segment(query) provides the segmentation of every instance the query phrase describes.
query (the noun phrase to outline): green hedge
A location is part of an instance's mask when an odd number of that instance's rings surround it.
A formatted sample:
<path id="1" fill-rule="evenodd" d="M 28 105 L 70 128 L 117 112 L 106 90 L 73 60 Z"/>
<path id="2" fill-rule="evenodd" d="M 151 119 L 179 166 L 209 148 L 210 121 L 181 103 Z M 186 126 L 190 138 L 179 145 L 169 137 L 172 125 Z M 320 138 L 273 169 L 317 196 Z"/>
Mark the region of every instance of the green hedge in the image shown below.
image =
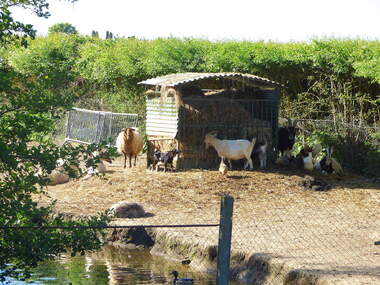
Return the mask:
<path id="1" fill-rule="evenodd" d="M 28 76 L 49 76 L 58 83 L 63 83 L 81 81 L 81 92 L 105 102 L 105 108 L 121 110 L 118 99 L 109 97 L 118 97 L 129 100 L 135 104 L 141 103 L 141 89 L 136 86 L 137 82 L 149 78 L 170 73 L 185 72 L 244 72 L 266 77 L 283 83 L 286 87 L 283 92 L 287 111 L 291 111 L 292 103 L 327 98 L 341 95 L 365 98 L 365 112 L 373 112 L 373 107 L 378 111 L 380 88 L 380 42 L 376 41 L 326 39 L 328 40 L 316 40 L 309 43 L 235 42 L 231 41 L 221 42 L 214 42 L 198 39 L 185 39 L 169 38 L 153 40 L 141 40 L 134 38 L 106 40 L 75 35 L 53 34 L 46 37 L 30 41 L 28 48 L 15 47 L 6 54 L 9 64 L 17 71 Z M 366 119 L 372 123 L 379 120 L 379 114 L 371 114 Z M 319 116 L 313 113 L 301 115 L 304 117 Z"/>
<path id="2" fill-rule="evenodd" d="M 50 91 L 65 88 L 78 98 L 76 106 L 119 112 L 137 112 L 144 115 L 145 103 L 142 87 L 138 86 L 137 82 L 150 78 L 171 73 L 188 72 L 238 72 L 249 73 L 275 80 L 286 86 L 282 91 L 281 116 L 311 119 L 323 119 L 327 118 L 343 123 L 371 125 L 380 125 L 380 41 L 374 41 L 339 39 L 314 40 L 307 43 L 288 43 L 233 41 L 213 42 L 201 39 L 188 39 L 164 38 L 153 40 L 142 40 L 134 38 L 125 38 L 104 40 L 77 35 L 52 34 L 48 36 L 30 41 L 28 48 L 14 46 L 7 49 L 0 49 L 0 62 L 2 69 L 19 74 L 19 81 L 13 83 L 25 88 L 25 81 L 43 79 Z M 378 149 L 369 149 L 367 153 L 378 153 Z M 367 161 L 372 161 L 373 157 L 367 157 Z"/>

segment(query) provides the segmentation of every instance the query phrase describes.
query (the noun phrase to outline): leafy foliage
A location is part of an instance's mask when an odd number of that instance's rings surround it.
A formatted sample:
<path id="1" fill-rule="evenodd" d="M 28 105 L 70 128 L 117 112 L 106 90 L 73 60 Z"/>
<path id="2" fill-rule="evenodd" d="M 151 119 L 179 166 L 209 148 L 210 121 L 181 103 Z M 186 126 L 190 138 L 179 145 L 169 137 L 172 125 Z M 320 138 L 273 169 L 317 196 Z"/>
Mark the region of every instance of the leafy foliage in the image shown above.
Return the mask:
<path id="1" fill-rule="evenodd" d="M 1 175 L 0 180 L 0 225 L 7 227 L 38 226 L 77 226 L 81 225 L 94 226 L 105 225 L 108 219 L 105 215 L 77 222 L 64 220 L 62 216 L 53 216 L 53 204 L 43 208 L 35 202 L 31 195 L 44 194 L 44 187 L 48 183 L 47 174 L 56 168 L 58 159 L 66 160 L 65 169 L 70 170 L 69 165 L 78 165 L 80 160 L 86 161 L 87 166 L 94 166 L 97 161 L 88 158 L 92 152 L 102 147 L 109 156 L 115 156 L 115 151 L 104 149 L 104 146 L 57 146 L 48 139 L 48 135 L 54 130 L 55 123 L 73 103 L 76 97 L 59 86 L 56 82 L 44 77 L 34 80 L 34 75 L 26 76 L 20 73 L 7 71 L 8 81 L 12 83 L 7 85 L 0 91 L 0 99 L 3 103 L 0 107 L 0 171 Z M 0 244 L 2 249 L 0 255 L 0 271 L 9 275 L 18 275 L 23 273 L 15 269 L 26 269 L 31 266 L 35 266 L 37 262 L 68 250 L 75 252 L 82 252 L 87 249 L 99 248 L 100 242 L 95 230 L 69 230 L 64 231 L 57 229 L 38 230 L 2 229 L 0 233 Z"/>
<path id="2" fill-rule="evenodd" d="M 21 39 L 22 45 L 26 45 L 27 39 L 28 37 L 35 38 L 36 32 L 31 24 L 23 23 L 14 19 L 12 13 L 11 9 L 15 7 L 19 7 L 30 10 L 37 16 L 46 18 L 50 16 L 48 9 L 49 7 L 48 0 L 0 0 L 0 44 L 5 44 L 15 41 L 13 40 Z M 78 0 L 65 0 L 71 2 L 75 2 Z"/>
<path id="3" fill-rule="evenodd" d="M 83 160 L 87 167 L 94 167 L 100 158 L 89 155 L 99 149 L 111 158 L 116 156 L 116 149 L 105 148 L 105 144 L 85 146 L 58 146 L 52 143 L 50 136 L 55 129 L 56 121 L 64 115 L 66 110 L 70 109 L 81 94 L 78 88 L 78 76 L 73 67 L 78 45 L 83 40 L 79 37 L 72 38 L 65 35 L 52 35 L 49 41 L 40 40 L 33 41 L 33 47 L 25 48 L 18 45 L 14 38 L 35 34 L 31 26 L 14 21 L 9 9 L 15 6 L 33 9 L 38 16 L 48 17 L 48 4 L 46 0 L 16 0 L 8 1 L 2 0 L 0 14 L 3 20 L 0 24 L 0 43 L 9 45 L 0 49 L 0 194 L 0 282 L 4 280 L 4 275 L 27 279 L 30 267 L 36 266 L 39 261 L 56 256 L 60 253 L 69 251 L 73 254 L 99 248 L 101 244 L 99 226 L 105 226 L 110 217 L 104 214 L 76 221 L 65 220 L 63 216 L 54 212 L 54 204 L 42 206 L 38 202 L 38 197 L 45 194 L 45 187 L 48 182 L 47 175 L 57 167 L 57 159 L 64 160 L 64 167 L 71 176 L 80 175 L 71 170 L 70 165 L 78 165 Z M 85 226 L 90 228 L 79 228 Z"/>
<path id="4" fill-rule="evenodd" d="M 58 33 L 73 34 L 77 34 L 78 32 L 74 26 L 72 24 L 68 23 L 57 23 L 48 28 L 48 32 L 51 33 Z"/>
<path id="5" fill-rule="evenodd" d="M 27 48 L 17 48 L 11 50 L 8 57 L 9 63 L 16 72 L 28 77 L 38 79 L 43 78 L 43 81 L 53 84 L 55 88 L 59 88 L 61 86 L 75 81 L 77 75 L 74 71 L 73 66 L 78 53 L 78 46 L 85 40 L 78 36 L 70 36 L 62 34 L 54 34 L 45 39 L 37 39 Z"/>
<path id="6" fill-rule="evenodd" d="M 205 68 L 205 56 L 208 48 L 207 46 L 207 42 L 200 40 L 189 39 L 181 40 L 174 38 L 170 38 L 166 39 L 158 39 L 148 44 L 148 50 L 144 62 L 147 73 L 151 76 L 155 76 L 172 73 L 189 72 L 202 72 Z"/>

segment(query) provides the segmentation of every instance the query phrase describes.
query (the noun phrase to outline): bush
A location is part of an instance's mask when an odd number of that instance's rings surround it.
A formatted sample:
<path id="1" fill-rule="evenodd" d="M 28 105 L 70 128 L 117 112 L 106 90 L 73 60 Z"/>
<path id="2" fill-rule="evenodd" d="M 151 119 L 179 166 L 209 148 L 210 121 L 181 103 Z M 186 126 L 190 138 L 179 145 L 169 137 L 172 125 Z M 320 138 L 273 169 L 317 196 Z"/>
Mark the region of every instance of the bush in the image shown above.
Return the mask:
<path id="1" fill-rule="evenodd" d="M 76 105 L 81 107 L 118 112 L 136 112 L 143 116 L 145 112 L 144 88 L 136 84 L 142 80 L 171 73 L 188 72 L 237 72 L 250 73 L 283 83 L 280 116 L 305 119 L 329 119 L 341 125 L 380 125 L 380 78 L 376 63 L 380 62 L 380 41 L 323 39 L 308 43 L 238 42 L 234 41 L 214 42 L 198 39 L 189 39 L 163 38 L 155 40 L 142 40 L 134 38 L 109 39 L 105 40 L 75 35 L 53 34 L 30 42 L 29 48 L 15 47 L 0 51 L 1 64 L 10 63 L 10 72 L 18 72 L 28 80 L 42 80 L 51 92 L 61 89 L 78 97 Z M 325 140 L 336 147 L 335 155 L 343 158 L 344 144 L 354 147 L 359 141 L 350 141 L 356 137 L 333 128 L 324 133 L 315 133 L 316 138 Z M 373 153 L 365 144 L 365 140 L 360 140 L 364 144 L 357 147 Z M 22 88 L 25 80 L 21 78 L 18 83 Z"/>

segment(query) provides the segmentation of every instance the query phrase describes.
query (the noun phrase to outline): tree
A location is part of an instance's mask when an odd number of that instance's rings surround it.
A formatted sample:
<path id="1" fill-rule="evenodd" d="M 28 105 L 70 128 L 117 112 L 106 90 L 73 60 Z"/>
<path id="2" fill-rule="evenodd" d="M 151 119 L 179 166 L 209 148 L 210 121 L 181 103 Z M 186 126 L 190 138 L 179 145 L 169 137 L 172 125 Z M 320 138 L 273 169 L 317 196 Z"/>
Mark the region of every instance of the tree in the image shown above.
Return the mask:
<path id="1" fill-rule="evenodd" d="M 54 145 L 49 137 L 55 128 L 55 124 L 73 104 L 79 95 L 75 91 L 76 74 L 70 69 L 67 62 L 76 50 L 69 44 L 60 53 L 54 42 L 40 48 L 50 50 L 45 68 L 38 50 L 24 49 L 31 57 L 22 57 L 17 61 L 8 57 L 0 49 L 0 197 L 0 284 L 7 275 L 19 278 L 28 278 L 28 270 L 42 260 L 54 257 L 63 252 L 80 253 L 101 247 L 99 230 L 90 228 L 104 226 L 110 218 L 104 214 L 75 221 L 66 221 L 62 215 L 54 213 L 54 203 L 42 206 L 32 197 L 45 194 L 45 187 L 48 183 L 47 174 L 57 167 L 57 159 L 63 159 L 65 168 L 74 177 L 69 165 L 78 165 L 80 159 L 84 159 L 87 166 L 95 166 L 100 157 L 91 158 L 90 154 L 96 150 L 102 150 L 110 157 L 116 156 L 115 149 L 106 148 L 105 144 L 85 146 Z M 20 32 L 22 37 L 34 35 L 33 28 L 13 20 L 8 8 L 15 6 L 33 9 L 39 17 L 48 17 L 48 4 L 46 0 L 26 1 L 2 0 L 0 17 L 8 17 L 6 22 L 0 22 L 0 40 L 3 44 L 11 42 L 19 36 L 14 34 Z M 39 65 L 33 64 L 36 59 Z M 31 70 L 31 66 L 37 67 Z"/>
<path id="2" fill-rule="evenodd" d="M 99 34 L 98 31 L 93 30 L 91 36 L 94 38 L 99 38 Z"/>
<path id="3" fill-rule="evenodd" d="M 35 38 L 36 32 L 31 24 L 23 23 L 16 20 L 13 17 L 11 9 L 15 7 L 19 7 L 33 11 L 36 16 L 45 18 L 50 17 L 48 0 L 0 0 L 0 44 L 5 44 L 13 41 L 16 39 L 20 39 L 22 44 L 26 46 L 26 41 L 28 37 Z M 72 3 L 78 0 L 64 0 Z"/>
<path id="4" fill-rule="evenodd" d="M 48 32 L 51 33 L 58 33 L 73 34 L 77 34 L 78 32 L 74 26 L 68 23 L 57 23 L 48 28 Z"/>
<path id="5" fill-rule="evenodd" d="M 113 39 L 113 33 L 108 31 L 106 31 L 106 39 Z"/>

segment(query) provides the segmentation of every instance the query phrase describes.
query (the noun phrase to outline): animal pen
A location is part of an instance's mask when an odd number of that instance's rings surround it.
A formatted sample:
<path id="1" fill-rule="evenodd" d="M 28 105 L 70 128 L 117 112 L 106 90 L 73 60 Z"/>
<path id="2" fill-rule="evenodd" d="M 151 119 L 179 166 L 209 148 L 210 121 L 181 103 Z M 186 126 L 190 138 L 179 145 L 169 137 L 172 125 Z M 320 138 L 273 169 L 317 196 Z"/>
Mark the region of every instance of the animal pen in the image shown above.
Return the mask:
<path id="1" fill-rule="evenodd" d="M 110 145 L 115 145 L 117 136 L 123 128 L 132 127 L 137 127 L 139 118 L 137 114 L 117 113 L 90 110 L 77 108 L 72 108 L 68 114 L 66 131 L 65 142 L 74 142 L 88 144 L 94 143 L 98 144 L 102 141 L 109 141 Z"/>
<path id="2" fill-rule="evenodd" d="M 152 160 L 152 154 L 155 147 L 163 152 L 176 148 L 181 152 L 175 164 L 177 169 L 200 168 L 215 168 L 221 162 L 214 149 L 205 150 L 203 141 L 206 134 L 216 130 L 218 139 L 246 139 L 251 140 L 255 137 L 260 141 L 268 142 L 268 154 L 269 158 L 273 157 L 273 146 L 277 140 L 278 117 L 280 94 L 279 89 L 281 85 L 276 82 L 250 74 L 232 73 L 178 73 L 146 80 L 138 83 L 149 87 L 146 93 L 147 104 L 146 131 L 148 139 L 148 165 Z"/>

